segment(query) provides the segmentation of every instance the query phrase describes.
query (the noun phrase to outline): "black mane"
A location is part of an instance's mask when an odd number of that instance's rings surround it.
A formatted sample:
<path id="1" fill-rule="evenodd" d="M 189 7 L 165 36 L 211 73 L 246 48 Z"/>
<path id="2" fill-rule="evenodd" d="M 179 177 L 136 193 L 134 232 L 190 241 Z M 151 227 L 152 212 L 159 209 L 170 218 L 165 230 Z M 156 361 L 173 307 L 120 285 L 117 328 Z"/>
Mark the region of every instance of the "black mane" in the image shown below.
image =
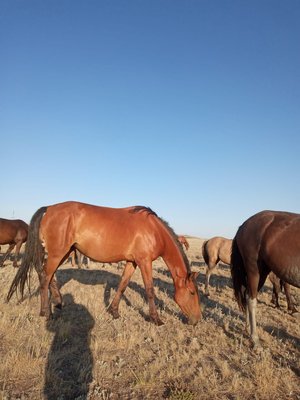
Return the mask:
<path id="1" fill-rule="evenodd" d="M 184 251 L 182 246 L 178 239 L 178 237 L 174 231 L 167 222 L 157 215 L 150 207 L 142 206 L 136 206 L 130 211 L 133 213 L 143 212 L 147 212 L 149 215 L 153 215 L 157 217 L 162 223 L 166 228 L 171 235 L 173 239 L 180 251 L 184 261 L 188 273 L 190 273 L 190 264 L 186 254 Z"/>

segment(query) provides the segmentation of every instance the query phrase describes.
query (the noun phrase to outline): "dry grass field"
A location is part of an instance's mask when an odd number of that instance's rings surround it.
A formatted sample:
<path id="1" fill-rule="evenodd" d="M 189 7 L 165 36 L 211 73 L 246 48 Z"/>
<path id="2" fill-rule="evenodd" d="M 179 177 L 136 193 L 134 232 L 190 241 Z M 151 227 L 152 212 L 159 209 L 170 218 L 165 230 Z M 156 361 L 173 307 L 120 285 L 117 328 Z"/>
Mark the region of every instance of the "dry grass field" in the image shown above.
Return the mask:
<path id="1" fill-rule="evenodd" d="M 188 238 L 190 245 L 187 255 L 191 262 L 193 271 L 201 271 L 198 279 L 204 319 L 194 327 L 187 324 L 179 308 L 173 299 L 174 286 L 166 265 L 159 259 L 154 263 L 153 274 L 159 312 L 165 325 L 158 327 L 148 321 L 148 306 L 140 272 L 137 270 L 120 304 L 120 319 L 114 320 L 106 310 L 115 292 L 122 270 L 121 266 L 91 262 L 90 268 L 79 270 L 66 263 L 58 270 L 57 275 L 65 305 L 61 311 L 55 311 L 53 320 L 47 322 L 39 316 L 39 302 L 37 276 L 32 276 L 32 294 L 19 304 L 15 296 L 7 305 L 5 298 L 15 273 L 10 260 L 6 262 L 0 273 L 0 399 L 55 399 L 59 400 L 76 399 L 156 399 L 188 400 L 201 399 L 273 399 L 300 399 L 300 342 L 299 315 L 292 316 L 287 313 L 284 294 L 280 299 L 282 309 L 275 309 L 271 304 L 271 285 L 268 281 L 259 296 L 257 315 L 259 333 L 264 349 L 258 352 L 251 350 L 248 336 L 244 330 L 244 319 L 233 298 L 229 266 L 220 265 L 211 278 L 211 295 L 207 299 L 203 294 L 205 269 L 201 254 L 202 239 Z M 300 303 L 299 289 L 293 288 L 292 292 L 298 305 Z"/>

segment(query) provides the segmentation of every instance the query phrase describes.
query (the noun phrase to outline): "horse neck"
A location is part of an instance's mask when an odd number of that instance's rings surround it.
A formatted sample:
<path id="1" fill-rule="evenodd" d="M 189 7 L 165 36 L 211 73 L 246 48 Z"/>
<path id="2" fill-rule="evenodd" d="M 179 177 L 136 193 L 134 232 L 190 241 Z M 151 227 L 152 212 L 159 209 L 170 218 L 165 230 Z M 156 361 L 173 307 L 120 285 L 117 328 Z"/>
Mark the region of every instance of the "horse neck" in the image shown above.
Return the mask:
<path id="1" fill-rule="evenodd" d="M 179 278 L 186 278 L 188 272 L 186 264 L 181 251 L 178 244 L 174 240 L 170 233 L 166 232 L 167 233 L 164 238 L 165 246 L 164 253 L 163 251 L 162 257 L 169 269 L 174 282 Z"/>

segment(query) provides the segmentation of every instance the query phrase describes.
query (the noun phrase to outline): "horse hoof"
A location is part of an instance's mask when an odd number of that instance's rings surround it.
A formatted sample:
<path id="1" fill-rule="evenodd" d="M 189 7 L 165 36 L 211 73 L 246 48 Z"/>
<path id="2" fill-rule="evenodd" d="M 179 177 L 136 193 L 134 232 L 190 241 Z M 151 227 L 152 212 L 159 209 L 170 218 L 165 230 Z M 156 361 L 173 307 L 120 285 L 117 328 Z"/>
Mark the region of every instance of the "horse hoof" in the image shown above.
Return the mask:
<path id="1" fill-rule="evenodd" d="M 107 311 L 112 315 L 114 319 L 118 319 L 120 316 L 118 311 L 117 310 L 110 307 L 109 307 Z"/>
<path id="2" fill-rule="evenodd" d="M 151 320 L 155 325 L 160 326 L 164 325 L 164 322 L 159 318 L 151 318 Z"/>
<path id="3" fill-rule="evenodd" d="M 61 310 L 62 308 L 62 304 L 60 303 L 58 304 L 56 304 L 55 307 L 56 309 Z"/>

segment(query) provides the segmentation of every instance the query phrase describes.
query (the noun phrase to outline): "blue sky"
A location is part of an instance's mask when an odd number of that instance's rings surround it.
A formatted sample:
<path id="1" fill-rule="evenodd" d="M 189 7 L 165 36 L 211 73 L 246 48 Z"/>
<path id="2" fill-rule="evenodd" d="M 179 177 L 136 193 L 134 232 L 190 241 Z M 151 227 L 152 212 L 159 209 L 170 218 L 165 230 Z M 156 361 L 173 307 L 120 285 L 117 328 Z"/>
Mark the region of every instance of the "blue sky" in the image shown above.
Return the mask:
<path id="1" fill-rule="evenodd" d="M 0 216 L 6 218 L 21 218 L 28 222 L 38 207 L 68 200 L 77 200 L 93 204 L 117 207 L 136 205 L 150 206 L 179 233 L 207 237 L 218 235 L 232 237 L 241 223 L 251 215 L 264 209 L 286 210 L 300 213 L 300 2 L 296 0 L 279 1 L 169 0 L 85 0 L 0 0 L 0 89 L 1 183 Z"/>

